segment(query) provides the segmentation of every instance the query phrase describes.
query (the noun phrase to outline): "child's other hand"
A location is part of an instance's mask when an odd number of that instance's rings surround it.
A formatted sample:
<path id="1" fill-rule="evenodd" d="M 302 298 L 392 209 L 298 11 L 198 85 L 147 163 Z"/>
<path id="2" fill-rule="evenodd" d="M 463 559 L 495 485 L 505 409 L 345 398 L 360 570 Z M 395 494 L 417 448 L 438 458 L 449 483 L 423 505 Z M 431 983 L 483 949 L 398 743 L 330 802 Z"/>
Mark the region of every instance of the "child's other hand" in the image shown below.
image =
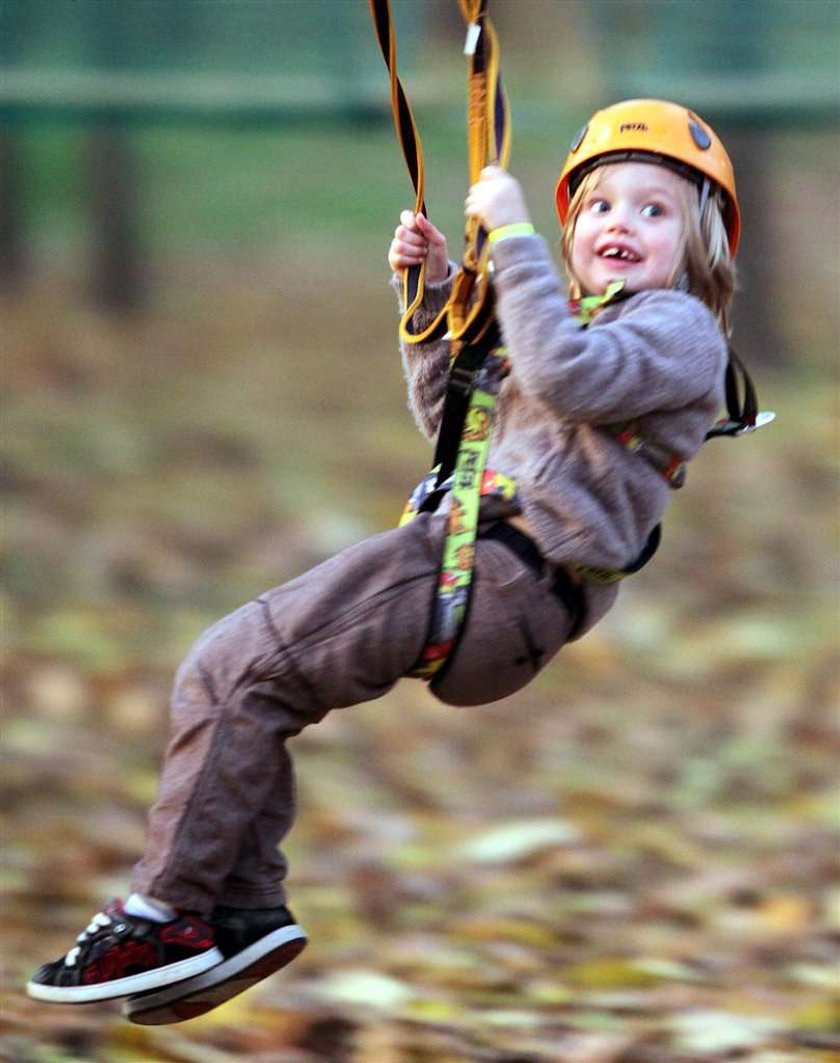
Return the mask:
<path id="1" fill-rule="evenodd" d="M 432 283 L 445 279 L 449 271 L 449 259 L 446 238 L 423 214 L 404 209 L 400 216 L 400 223 L 397 227 L 389 249 L 388 258 L 389 266 L 395 273 L 426 261 L 426 280 Z"/>
<path id="2" fill-rule="evenodd" d="M 520 183 L 503 169 L 496 166 L 488 166 L 482 170 L 478 181 L 471 186 L 465 202 L 465 215 L 476 218 L 488 232 L 506 225 L 531 222 L 530 215 Z"/>

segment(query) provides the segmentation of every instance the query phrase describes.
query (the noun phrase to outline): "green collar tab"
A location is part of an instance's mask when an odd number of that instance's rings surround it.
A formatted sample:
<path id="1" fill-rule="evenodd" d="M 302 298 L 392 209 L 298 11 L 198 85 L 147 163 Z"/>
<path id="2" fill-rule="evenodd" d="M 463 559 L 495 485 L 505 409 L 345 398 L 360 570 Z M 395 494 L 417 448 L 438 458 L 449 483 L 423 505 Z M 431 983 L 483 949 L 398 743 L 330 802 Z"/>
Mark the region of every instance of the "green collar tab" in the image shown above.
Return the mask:
<path id="1" fill-rule="evenodd" d="M 625 291 L 626 282 L 622 280 L 610 282 L 604 293 L 597 295 L 588 295 L 570 301 L 570 310 L 582 326 L 588 326 L 599 311 L 606 306 L 627 297 L 630 293 Z"/>

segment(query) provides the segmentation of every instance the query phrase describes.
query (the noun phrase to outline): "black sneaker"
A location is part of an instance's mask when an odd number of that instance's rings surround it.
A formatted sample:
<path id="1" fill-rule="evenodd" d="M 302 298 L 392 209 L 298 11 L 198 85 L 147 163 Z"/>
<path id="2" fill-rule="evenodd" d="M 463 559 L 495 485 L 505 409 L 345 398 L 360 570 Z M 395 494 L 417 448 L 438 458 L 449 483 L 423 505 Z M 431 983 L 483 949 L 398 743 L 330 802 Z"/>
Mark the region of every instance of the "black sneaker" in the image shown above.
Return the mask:
<path id="1" fill-rule="evenodd" d="M 217 943 L 224 957 L 223 962 L 202 974 L 158 991 L 133 996 L 123 1004 L 123 1014 L 132 1022 L 145 1025 L 176 1023 L 200 1016 L 249 988 L 288 964 L 303 950 L 307 943 L 307 936 L 286 907 L 254 910 L 217 906 L 212 917 Z"/>
<path id="2" fill-rule="evenodd" d="M 115 998 L 150 990 L 192 977 L 222 962 L 224 957 L 215 946 L 213 928 L 197 915 L 181 913 L 172 921 L 161 923 L 128 915 L 119 900 L 112 900 L 91 922 L 65 957 L 40 967 L 26 987 L 27 994 L 37 1000 L 60 1003 L 84 1003 Z"/>

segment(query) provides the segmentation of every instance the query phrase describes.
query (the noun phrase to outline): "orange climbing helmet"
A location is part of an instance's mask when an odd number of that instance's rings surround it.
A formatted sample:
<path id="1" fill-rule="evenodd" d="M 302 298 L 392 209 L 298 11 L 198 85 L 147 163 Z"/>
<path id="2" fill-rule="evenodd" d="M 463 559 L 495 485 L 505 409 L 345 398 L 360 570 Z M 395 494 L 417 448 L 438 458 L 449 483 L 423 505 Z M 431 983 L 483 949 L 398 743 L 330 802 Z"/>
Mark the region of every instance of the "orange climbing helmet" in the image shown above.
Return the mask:
<path id="1" fill-rule="evenodd" d="M 740 238 L 740 216 L 732 163 L 722 143 L 713 130 L 694 113 L 679 104 L 655 99 L 635 99 L 617 103 L 597 112 L 575 138 L 557 183 L 555 197 L 561 224 L 565 223 L 574 191 L 585 174 L 599 165 L 612 161 L 651 161 L 668 166 L 699 184 L 706 177 L 724 193 L 723 216 L 731 254 L 735 258 Z"/>

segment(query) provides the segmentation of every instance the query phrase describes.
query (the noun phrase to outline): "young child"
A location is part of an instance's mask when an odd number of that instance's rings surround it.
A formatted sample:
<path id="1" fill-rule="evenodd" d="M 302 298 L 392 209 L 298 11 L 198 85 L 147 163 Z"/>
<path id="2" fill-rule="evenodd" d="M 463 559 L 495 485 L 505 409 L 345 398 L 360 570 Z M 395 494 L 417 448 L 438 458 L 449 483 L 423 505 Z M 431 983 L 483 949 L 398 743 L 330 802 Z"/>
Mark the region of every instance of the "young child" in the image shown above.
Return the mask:
<path id="1" fill-rule="evenodd" d="M 560 176 L 555 199 L 564 228 L 563 254 L 575 303 L 569 306 L 544 241 L 533 231 L 521 187 L 507 172 L 489 167 L 469 192 L 465 210 L 489 232 L 497 316 L 511 365 L 500 393 L 488 465 L 516 482 L 515 494 L 483 499 L 476 550 L 473 600 L 459 645 L 434 691 L 446 703 L 486 704 L 524 687 L 566 642 L 590 629 L 615 602 L 617 575 L 639 564 L 687 462 L 699 448 L 723 400 L 727 316 L 733 289 L 739 218 L 731 165 L 720 140 L 697 116 L 679 105 L 650 100 L 620 103 L 596 114 L 576 140 Z M 113 900 L 90 924 L 64 958 L 39 968 L 27 989 L 38 1000 L 71 1003 L 128 997 L 124 1012 L 136 1023 L 175 1022 L 205 1012 L 288 963 L 305 946 L 305 934 L 285 906 L 285 860 L 277 847 L 295 816 L 292 765 L 285 741 L 332 710 L 379 697 L 413 669 L 426 643 L 447 520 L 444 506 L 355 546 L 231 614 L 202 635 L 177 673 L 172 700 L 172 732 L 145 848 L 125 904 Z M 425 217 L 404 211 L 390 247 L 389 262 L 395 273 L 426 259 L 427 283 L 416 325 L 430 321 L 447 299 L 452 275 L 445 238 Z M 440 422 L 449 358 L 447 341 L 402 347 L 411 408 L 423 432 L 432 437 Z M 578 301 L 593 296 L 598 304 L 581 320 Z"/>

